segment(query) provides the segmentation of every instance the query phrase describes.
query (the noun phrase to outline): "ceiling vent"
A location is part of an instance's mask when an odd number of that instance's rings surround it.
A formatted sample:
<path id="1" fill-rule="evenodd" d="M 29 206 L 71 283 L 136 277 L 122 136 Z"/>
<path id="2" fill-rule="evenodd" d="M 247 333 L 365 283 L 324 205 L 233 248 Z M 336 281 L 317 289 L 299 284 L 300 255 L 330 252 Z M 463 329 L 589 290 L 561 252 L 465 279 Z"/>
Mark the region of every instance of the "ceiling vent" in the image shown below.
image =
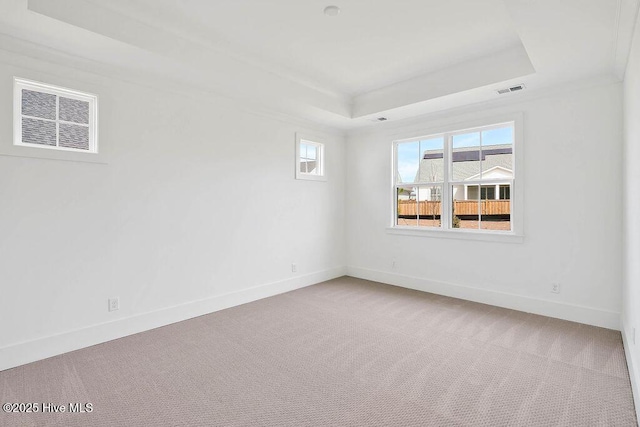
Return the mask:
<path id="1" fill-rule="evenodd" d="M 375 117 L 366 119 L 372 122 L 384 122 L 390 120 L 386 117 L 380 116 L 381 117 Z"/>
<path id="2" fill-rule="evenodd" d="M 525 89 L 525 87 L 523 84 L 519 84 L 521 85 L 518 85 L 507 88 L 497 90 L 497 93 L 500 94 L 504 94 L 512 92 L 516 92 Z"/>

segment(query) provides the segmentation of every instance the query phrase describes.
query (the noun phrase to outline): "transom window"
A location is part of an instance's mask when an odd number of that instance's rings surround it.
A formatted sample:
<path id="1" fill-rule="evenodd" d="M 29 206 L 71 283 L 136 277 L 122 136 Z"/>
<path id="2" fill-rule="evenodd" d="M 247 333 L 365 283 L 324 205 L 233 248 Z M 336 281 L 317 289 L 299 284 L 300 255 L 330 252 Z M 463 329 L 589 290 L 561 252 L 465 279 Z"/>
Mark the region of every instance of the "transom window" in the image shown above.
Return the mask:
<path id="1" fill-rule="evenodd" d="M 97 136 L 97 97 L 94 95 L 46 84 L 15 78 L 14 83 L 14 145 L 48 149 L 94 153 L 98 153 Z"/>
<path id="2" fill-rule="evenodd" d="M 405 228 L 510 233 L 514 231 L 514 207 L 512 201 L 516 181 L 515 168 L 515 121 L 467 129 L 452 131 L 394 142 L 394 205 L 393 212 L 395 228 Z"/>

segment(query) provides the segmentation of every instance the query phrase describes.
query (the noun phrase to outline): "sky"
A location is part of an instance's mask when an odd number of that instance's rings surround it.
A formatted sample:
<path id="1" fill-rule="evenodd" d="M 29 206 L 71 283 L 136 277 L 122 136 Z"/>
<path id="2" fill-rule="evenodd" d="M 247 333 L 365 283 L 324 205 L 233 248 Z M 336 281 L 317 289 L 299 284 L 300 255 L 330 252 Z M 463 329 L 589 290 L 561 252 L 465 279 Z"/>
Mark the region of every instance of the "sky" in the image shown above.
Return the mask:
<path id="1" fill-rule="evenodd" d="M 397 159 L 398 163 L 398 171 L 404 184 L 413 182 L 417 173 L 420 160 L 424 152 L 428 150 L 443 150 L 444 144 L 444 136 L 434 138 L 398 143 Z M 489 130 L 482 132 L 482 146 L 501 144 L 507 144 L 512 143 L 512 127 L 507 127 Z M 480 147 L 480 132 L 473 132 L 453 136 L 453 148 L 472 147 Z"/>
<path id="2" fill-rule="evenodd" d="M 304 159 L 316 160 L 316 146 L 308 144 L 301 143 L 300 146 L 300 157 Z"/>

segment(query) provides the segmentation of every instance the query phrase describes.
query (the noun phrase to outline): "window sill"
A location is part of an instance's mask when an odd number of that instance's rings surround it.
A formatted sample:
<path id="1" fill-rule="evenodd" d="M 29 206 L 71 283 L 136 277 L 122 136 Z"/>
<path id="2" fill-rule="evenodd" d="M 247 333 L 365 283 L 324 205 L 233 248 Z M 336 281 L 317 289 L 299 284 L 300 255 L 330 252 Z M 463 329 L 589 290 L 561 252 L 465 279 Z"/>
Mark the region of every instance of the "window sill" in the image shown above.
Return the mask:
<path id="1" fill-rule="evenodd" d="M 300 173 L 296 175 L 296 179 L 298 180 L 317 181 L 327 181 L 327 179 L 325 175 L 318 175 L 304 174 Z"/>
<path id="2" fill-rule="evenodd" d="M 387 227 L 386 231 L 389 234 L 404 235 L 409 236 L 454 239 L 495 242 L 520 244 L 524 242 L 524 236 L 508 232 L 487 232 L 464 230 L 453 230 L 421 229 L 414 227 L 407 227 L 398 226 L 394 227 Z"/>
<path id="3" fill-rule="evenodd" d="M 108 160 L 104 152 L 99 153 L 87 152 L 82 152 L 71 150 L 64 150 L 40 148 L 34 148 L 26 146 L 0 143 L 0 156 L 6 156 L 21 157 L 68 161 L 108 164 Z"/>

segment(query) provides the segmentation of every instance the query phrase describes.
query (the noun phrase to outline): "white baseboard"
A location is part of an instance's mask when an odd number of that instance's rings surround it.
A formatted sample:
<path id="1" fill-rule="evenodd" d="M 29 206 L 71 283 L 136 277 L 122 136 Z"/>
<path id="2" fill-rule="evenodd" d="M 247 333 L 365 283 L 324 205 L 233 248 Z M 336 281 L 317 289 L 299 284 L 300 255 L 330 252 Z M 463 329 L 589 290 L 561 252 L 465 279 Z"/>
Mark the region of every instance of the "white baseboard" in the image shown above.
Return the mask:
<path id="1" fill-rule="evenodd" d="M 407 288 L 472 301 L 520 311 L 542 315 L 616 330 L 620 330 L 620 313 L 582 306 L 569 304 L 483 289 L 443 282 L 369 269 L 349 266 L 346 273 L 350 276 Z"/>
<path id="2" fill-rule="evenodd" d="M 170 324 L 290 291 L 346 275 L 346 267 L 338 267 L 314 273 L 233 292 L 137 315 L 37 339 L 0 348 L 0 371 L 61 354 Z"/>
<path id="3" fill-rule="evenodd" d="M 640 388 L 639 390 L 640 382 L 640 366 L 636 366 L 634 363 L 634 359 L 633 354 L 638 351 L 636 346 L 633 341 L 630 328 L 626 327 L 625 323 L 621 319 L 621 331 L 627 364 L 628 368 L 637 418 L 640 422 Z"/>

